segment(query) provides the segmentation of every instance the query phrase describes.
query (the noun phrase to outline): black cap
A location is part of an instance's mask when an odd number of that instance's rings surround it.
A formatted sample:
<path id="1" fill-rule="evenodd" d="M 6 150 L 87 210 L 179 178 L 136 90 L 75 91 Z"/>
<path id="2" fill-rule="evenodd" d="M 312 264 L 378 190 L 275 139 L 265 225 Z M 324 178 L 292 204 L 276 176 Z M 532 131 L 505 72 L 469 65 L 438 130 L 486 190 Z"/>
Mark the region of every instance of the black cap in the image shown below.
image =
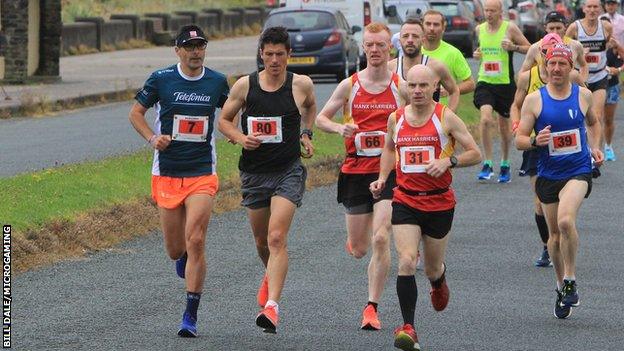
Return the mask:
<path id="1" fill-rule="evenodd" d="M 176 37 L 176 46 L 180 47 L 185 43 L 192 40 L 200 40 L 204 42 L 208 42 L 205 35 L 203 31 L 199 26 L 195 25 L 188 25 L 181 27 Z"/>
<path id="2" fill-rule="evenodd" d="M 547 24 L 553 22 L 560 22 L 565 24 L 566 23 L 566 19 L 563 15 L 556 11 L 550 11 L 545 17 L 544 23 Z"/>

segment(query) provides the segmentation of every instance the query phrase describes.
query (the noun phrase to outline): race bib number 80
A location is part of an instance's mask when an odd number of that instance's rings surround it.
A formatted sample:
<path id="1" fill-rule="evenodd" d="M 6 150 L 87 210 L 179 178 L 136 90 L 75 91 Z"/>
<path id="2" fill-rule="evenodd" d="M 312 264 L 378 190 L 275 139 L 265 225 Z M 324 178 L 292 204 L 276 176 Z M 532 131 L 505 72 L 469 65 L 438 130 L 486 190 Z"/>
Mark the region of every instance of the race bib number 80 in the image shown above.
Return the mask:
<path id="1" fill-rule="evenodd" d="M 549 141 L 549 154 L 555 156 L 562 155 L 566 155 L 576 153 L 581 151 L 580 134 L 579 129 L 575 129 L 564 131 L 551 133 L 551 138 Z"/>
<path id="2" fill-rule="evenodd" d="M 174 115 L 173 122 L 172 140 L 192 142 L 206 142 L 209 120 L 209 116 L 196 116 Z"/>
<path id="3" fill-rule="evenodd" d="M 431 161 L 435 159 L 435 151 L 434 147 L 430 146 L 412 146 L 408 147 L 400 147 L 401 169 L 402 173 L 425 173 L 426 171 L 427 164 Z"/>
<path id="4" fill-rule="evenodd" d="M 281 117 L 253 117 L 249 116 L 247 119 L 247 129 L 249 134 L 256 134 L 256 138 L 257 137 L 262 140 L 262 143 L 281 143 L 283 139 Z"/>

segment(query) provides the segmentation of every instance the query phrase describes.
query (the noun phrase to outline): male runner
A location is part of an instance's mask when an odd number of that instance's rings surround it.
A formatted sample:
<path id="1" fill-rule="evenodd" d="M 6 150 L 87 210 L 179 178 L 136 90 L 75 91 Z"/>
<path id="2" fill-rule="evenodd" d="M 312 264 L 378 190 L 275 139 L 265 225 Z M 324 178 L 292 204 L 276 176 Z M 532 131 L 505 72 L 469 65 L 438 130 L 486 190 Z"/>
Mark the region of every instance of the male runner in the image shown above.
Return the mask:
<path id="1" fill-rule="evenodd" d="M 390 31 L 386 25 L 374 22 L 366 26 L 363 35 L 363 46 L 367 59 L 367 68 L 340 82 L 330 98 L 316 119 L 316 125 L 322 130 L 329 133 L 337 133 L 344 137 L 346 156 L 341 168 L 337 188 L 337 199 L 345 208 L 345 215 L 347 230 L 347 251 L 357 259 L 365 256 L 372 240 L 373 252 L 368 268 L 368 302 L 363 311 L 361 329 L 378 330 L 382 327 L 376 312 L 390 267 L 390 249 L 389 245 L 392 186 L 378 198 L 374 200 L 367 186 L 378 177 L 379 167 L 379 159 L 386 135 L 387 117 L 400 106 L 399 85 L 400 77 L 388 69 L 390 41 Z M 335 123 L 332 119 L 341 107 L 343 111 L 343 123 Z M 391 174 L 388 182 L 392 183 L 394 178 Z"/>
<path id="2" fill-rule="evenodd" d="M 396 171 L 396 185 L 392 205 L 392 225 L 399 262 L 397 281 L 397 293 L 404 324 L 395 330 L 394 346 L 403 350 L 420 350 L 417 335 L 414 328 L 415 310 L 418 294 L 415 277 L 417 252 L 421 238 L 423 242 L 424 266 L 425 273 L 431 284 L 430 294 L 433 307 L 437 311 L 443 311 L 448 304 L 450 293 L 445 277 L 446 268 L 445 255 L 456 202 L 454 192 L 451 188 L 452 176 L 450 168 L 471 166 L 479 163 L 481 159 L 479 148 L 462 120 L 449 109 L 433 100 L 432 96 L 439 78 L 431 68 L 419 64 L 410 69 L 407 82 L 410 104 L 389 115 L 387 128 L 388 134 L 382 154 L 379 178 L 370 184 L 370 189 L 374 197 L 379 197 L 391 184 L 387 183 L 390 173 Z M 456 140 L 463 148 L 464 152 L 455 157 L 454 148 Z"/>
<path id="3" fill-rule="evenodd" d="M 219 121 L 219 132 L 243 147 L 239 164 L 242 195 L 242 205 L 246 207 L 258 254 L 266 269 L 257 297 L 261 310 L 256 319 L 256 324 L 267 332 L 275 333 L 279 318 L 279 303 L 288 268 L 287 236 L 296 208 L 301 205 L 307 172 L 300 160 L 300 143 L 304 146 L 306 158 L 313 156 L 312 130 L 316 109 L 313 85 L 310 77 L 287 72 L 286 67 L 291 51 L 288 33 L 284 27 L 273 27 L 265 29 L 260 38 L 260 52 L 265 69 L 240 78 L 234 85 L 230 96 L 224 106 Z M 242 133 L 233 122 L 241 108 L 243 112 L 241 119 Z"/>
<path id="4" fill-rule="evenodd" d="M 587 80 L 589 69 L 586 61 L 583 47 L 581 43 L 569 37 L 565 36 L 566 30 L 566 20 L 563 15 L 556 11 L 552 11 L 545 16 L 544 23 L 544 29 L 547 34 L 557 34 L 562 40 L 563 44 L 567 45 L 572 50 L 575 65 L 580 71 L 582 81 L 585 82 Z M 527 71 L 536 65 L 540 65 L 543 61 L 544 53 L 541 51 L 542 39 L 531 45 L 526 55 L 520 71 L 521 72 Z"/>
<path id="5" fill-rule="evenodd" d="M 440 77 L 441 86 L 445 89 L 445 93 L 448 97 L 448 105 L 452 110 L 456 111 L 459 101 L 459 89 L 449 70 L 442 62 L 432 59 L 428 55 L 421 53 L 421 48 L 424 35 L 424 30 L 421 20 L 409 17 L 402 25 L 400 31 L 400 41 L 404 54 L 389 62 L 388 66 L 390 70 L 396 72 L 402 80 L 405 80 L 405 73 L 412 67 L 417 64 L 422 64 L 430 66 Z M 434 96 L 434 100 L 438 101 L 441 93 L 437 90 Z"/>
<path id="6" fill-rule="evenodd" d="M 495 110 L 499 114 L 498 122 L 501 135 L 501 144 L 502 158 L 498 182 L 507 183 L 511 180 L 510 163 L 508 158 L 511 139 L 511 129 L 509 123 L 509 111 L 516 88 L 514 79 L 513 62 L 513 52 L 526 53 L 530 45 L 520 30 L 514 23 L 502 19 L 502 2 L 498 0 L 485 0 L 484 7 L 486 21 L 475 28 L 475 32 L 478 36 L 480 45 L 473 55 L 480 60 L 480 67 L 477 84 L 474 95 L 474 106 L 480 110 L 480 131 L 485 157 L 483 167 L 478 176 L 478 180 L 489 180 L 494 173 L 492 160 L 493 154 L 491 128 L 495 122 L 493 113 Z"/>
<path id="7" fill-rule="evenodd" d="M 466 94 L 475 90 L 475 83 L 472 77 L 471 69 L 463 55 L 457 48 L 442 40 L 446 27 L 446 17 L 440 12 L 436 10 L 427 10 L 423 17 L 423 25 L 425 33 L 421 51 L 423 55 L 426 55 L 443 63 L 448 69 L 452 77 L 458 84 L 459 94 Z M 440 90 L 441 97 L 439 101 L 443 104 L 448 105 L 448 92 L 442 88 Z"/>
<path id="8" fill-rule="evenodd" d="M 538 149 L 538 176 L 535 189 L 543 208 L 549 231 L 548 249 L 554 265 L 557 287 L 557 297 L 553 314 L 558 318 L 567 318 L 571 312 L 571 307 L 578 307 L 580 302 L 576 284 L 576 256 L 578 248 L 578 233 L 576 227 L 576 217 L 583 199 L 589 196 L 592 182 L 591 169 L 591 156 L 598 166 L 603 162 L 603 155 L 599 147 L 601 128 L 592 108 L 593 99 L 590 91 L 570 81 L 570 73 L 573 69 L 572 52 L 566 46 L 556 45 L 548 49 L 545 60 L 548 74 L 548 84 L 527 96 L 521 110 L 521 119 L 516 138 L 516 147 L 521 150 Z M 538 134 L 530 138 L 532 129 Z"/>
<path id="9" fill-rule="evenodd" d="M 602 10 L 600 0 L 586 0 L 583 7 L 584 18 L 574 22 L 567 28 L 566 35 L 578 40 L 584 46 L 586 53 L 585 58 L 589 67 L 589 75 L 587 81 L 587 87 L 592 93 L 594 114 L 600 123 L 604 125 L 604 109 L 606 98 L 606 91 L 608 84 L 608 72 L 605 68 L 607 67 L 607 44 L 610 40 L 613 30 L 612 24 L 605 20 L 598 18 Z M 600 176 L 600 172 L 598 166 L 594 165 L 591 175 L 595 178 Z M 604 144 L 604 137 L 600 134 L 600 145 Z"/>
<path id="10" fill-rule="evenodd" d="M 170 258 L 176 260 L 177 274 L 186 280 L 187 304 L 178 333 L 182 337 L 197 337 L 197 312 L 206 273 L 205 240 L 206 232 L 218 186 L 214 129 L 215 109 L 222 107 L 229 91 L 225 76 L 203 66 L 207 41 L 202 29 L 195 25 L 188 25 L 181 28 L 176 38 L 175 52 L 179 58 L 178 64 L 154 72 L 134 98 L 138 101 L 133 105 L 129 115 L 130 121 L 139 134 L 146 139 L 155 150 L 152 171 L 152 196 L 158 206 L 166 251 Z M 156 110 L 155 131 L 150 128 L 144 115 L 152 105 Z"/>
<path id="11" fill-rule="evenodd" d="M 512 132 L 516 132 L 518 126 L 520 121 L 520 111 L 526 96 L 544 86 L 548 80 L 546 68 L 544 62 L 545 52 L 551 47 L 556 44 L 562 44 L 562 40 L 557 33 L 551 33 L 546 35 L 543 39 L 539 41 L 541 44 L 539 54 L 543 57 L 536 61 L 541 63 L 532 67 L 529 71 L 521 72 L 518 78 L 517 87 L 513 104 L 510 110 L 510 114 L 512 122 Z M 543 244 L 542 253 L 535 262 L 535 266 L 542 267 L 547 267 L 552 265 L 547 247 L 548 237 L 548 230 L 545 218 L 537 195 L 534 196 L 535 221 Z M 537 150 L 527 150 L 523 152 L 523 159 L 519 174 L 521 176 L 529 176 L 534 195 L 535 183 L 537 174 L 537 161 L 539 154 Z M 572 81 L 579 85 L 584 86 L 583 82 L 578 71 L 574 70 L 570 73 Z"/>

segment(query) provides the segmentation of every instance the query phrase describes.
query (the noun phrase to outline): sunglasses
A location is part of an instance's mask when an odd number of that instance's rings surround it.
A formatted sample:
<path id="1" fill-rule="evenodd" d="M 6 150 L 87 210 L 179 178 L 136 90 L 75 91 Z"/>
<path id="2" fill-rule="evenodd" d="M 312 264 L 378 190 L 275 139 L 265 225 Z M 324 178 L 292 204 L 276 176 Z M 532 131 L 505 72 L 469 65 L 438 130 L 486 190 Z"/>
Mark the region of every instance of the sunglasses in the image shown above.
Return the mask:
<path id="1" fill-rule="evenodd" d="M 192 43 L 184 44 L 180 47 L 183 48 L 185 51 L 190 52 L 191 52 L 195 50 L 199 50 L 201 51 L 206 49 L 207 45 L 207 43 L 203 42 L 195 44 Z"/>

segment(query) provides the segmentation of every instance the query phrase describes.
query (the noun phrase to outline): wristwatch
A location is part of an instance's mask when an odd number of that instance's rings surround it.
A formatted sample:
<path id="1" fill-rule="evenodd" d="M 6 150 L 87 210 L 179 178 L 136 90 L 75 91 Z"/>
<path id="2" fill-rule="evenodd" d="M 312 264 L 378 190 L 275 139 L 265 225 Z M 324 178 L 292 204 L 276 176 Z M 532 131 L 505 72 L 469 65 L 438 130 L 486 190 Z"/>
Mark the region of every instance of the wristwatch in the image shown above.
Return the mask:
<path id="1" fill-rule="evenodd" d="M 300 135 L 300 137 L 304 135 L 307 135 L 311 141 L 313 138 L 313 131 L 310 129 L 302 129 Z"/>
<path id="2" fill-rule="evenodd" d="M 457 158 L 454 156 L 450 156 L 449 161 L 450 159 L 450 168 L 452 168 L 456 167 L 456 166 L 458 162 Z"/>

